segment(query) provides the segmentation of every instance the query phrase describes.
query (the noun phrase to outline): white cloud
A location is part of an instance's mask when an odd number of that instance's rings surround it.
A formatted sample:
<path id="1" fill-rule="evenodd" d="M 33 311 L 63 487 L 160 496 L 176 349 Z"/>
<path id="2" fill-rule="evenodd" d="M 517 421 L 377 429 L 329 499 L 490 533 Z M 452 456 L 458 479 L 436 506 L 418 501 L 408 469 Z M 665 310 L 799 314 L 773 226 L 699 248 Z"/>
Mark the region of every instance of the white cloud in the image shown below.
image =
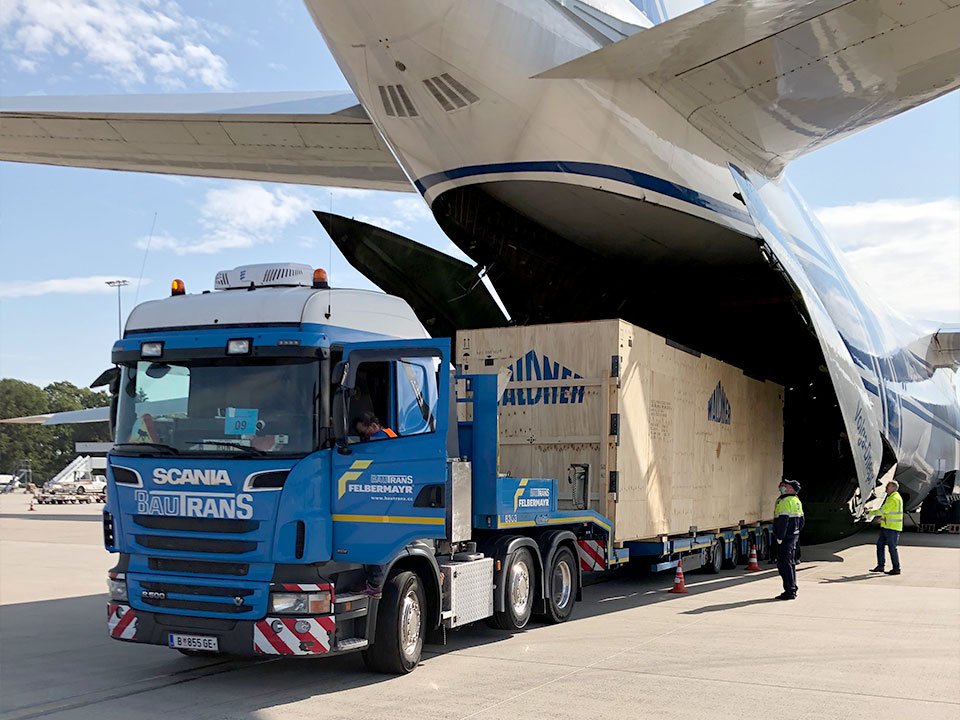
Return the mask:
<path id="1" fill-rule="evenodd" d="M 401 197 L 390 202 L 386 209 L 387 215 L 370 215 L 362 214 L 356 215 L 354 219 L 400 234 L 410 231 L 413 225 L 421 221 L 430 219 L 432 215 L 429 209 L 420 197 Z"/>
<path id="2" fill-rule="evenodd" d="M 164 234 L 155 237 L 149 242 L 152 249 L 169 250 L 178 255 L 195 254 L 212 254 L 225 250 L 243 248 L 274 241 L 284 229 L 311 208 L 307 198 L 299 193 L 282 189 L 270 190 L 258 184 L 239 183 L 225 188 L 211 190 L 206 193 L 200 213 L 200 223 L 204 233 L 197 239 L 183 239 Z M 143 237 L 136 243 L 141 249 L 147 247 L 148 239 Z"/>
<path id="3" fill-rule="evenodd" d="M 909 200 L 888 200 L 819 209 L 817 214 L 832 240 L 838 244 L 855 273 L 869 284 L 876 294 L 897 310 L 916 317 L 960 321 L 960 197 L 931 201 Z"/>
<path id="4" fill-rule="evenodd" d="M 26 280 L 7 282 L 0 284 L 0 297 L 9 299 L 40 296 L 50 294 L 103 294 L 116 292 L 115 288 L 106 285 L 107 281 L 124 280 L 133 285 L 138 281 L 132 277 L 104 276 L 93 276 L 53 279 L 32 281 Z M 143 279 L 142 285 L 148 284 L 149 280 Z"/>
<path id="5" fill-rule="evenodd" d="M 39 63 L 55 57 L 80 58 L 106 76 L 126 86 L 141 85 L 151 80 L 165 87 L 181 87 L 187 82 L 221 90 L 231 85 L 225 60 L 206 45 L 209 35 L 198 21 L 185 15 L 177 3 L 151 0 L 1 0 L 0 29 L 3 51 L 24 56 L 16 61 L 17 68 L 25 72 L 35 72 Z"/>

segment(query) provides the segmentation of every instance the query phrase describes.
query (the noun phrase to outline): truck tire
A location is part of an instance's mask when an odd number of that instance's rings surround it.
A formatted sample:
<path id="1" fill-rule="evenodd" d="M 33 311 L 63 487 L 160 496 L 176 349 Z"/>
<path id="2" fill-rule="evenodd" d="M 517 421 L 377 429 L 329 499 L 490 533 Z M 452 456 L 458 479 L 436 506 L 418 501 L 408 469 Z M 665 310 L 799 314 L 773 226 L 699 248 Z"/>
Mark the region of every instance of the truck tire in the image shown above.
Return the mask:
<path id="1" fill-rule="evenodd" d="M 709 557 L 702 567 L 704 572 L 710 574 L 717 574 L 721 571 L 724 561 L 724 544 L 722 539 L 716 539 L 712 545 L 709 552 Z"/>
<path id="2" fill-rule="evenodd" d="M 76 494 L 82 495 L 86 493 L 86 492 L 85 488 L 81 485 L 76 487 Z"/>
<path id="3" fill-rule="evenodd" d="M 507 567 L 503 571 L 502 580 L 505 584 L 504 595 L 504 611 L 495 611 L 487 624 L 494 628 L 511 631 L 522 631 L 530 620 L 533 604 L 533 590 L 536 577 L 533 558 L 529 549 L 522 546 L 509 555 Z"/>
<path id="4" fill-rule="evenodd" d="M 555 553 L 546 577 L 547 583 L 546 587 L 547 595 L 545 599 L 546 613 L 542 616 L 545 621 L 554 624 L 562 623 L 571 616 L 575 602 L 578 581 L 577 562 L 569 547 L 561 546 Z"/>
<path id="5" fill-rule="evenodd" d="M 374 641 L 369 649 L 363 652 L 363 659 L 368 669 L 378 673 L 402 675 L 411 672 L 419 663 L 424 643 L 426 606 L 424 591 L 418 576 L 411 571 L 401 571 L 388 580 L 381 599 L 377 617 Z"/>
<path id="6" fill-rule="evenodd" d="M 723 566 L 724 568 L 731 569 L 735 568 L 742 562 L 741 543 L 741 539 L 738 537 L 731 541 L 731 550 L 729 559 L 724 558 Z"/>

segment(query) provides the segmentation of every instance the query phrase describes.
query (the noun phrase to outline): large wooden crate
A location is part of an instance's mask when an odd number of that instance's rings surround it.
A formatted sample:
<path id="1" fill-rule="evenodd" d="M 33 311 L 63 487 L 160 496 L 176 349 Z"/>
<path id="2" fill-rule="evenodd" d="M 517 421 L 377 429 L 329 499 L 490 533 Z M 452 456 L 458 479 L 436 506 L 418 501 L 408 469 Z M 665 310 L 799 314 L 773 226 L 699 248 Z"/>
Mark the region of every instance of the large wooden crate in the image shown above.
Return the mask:
<path id="1" fill-rule="evenodd" d="M 593 509 L 615 521 L 614 541 L 619 542 L 731 527 L 771 519 L 782 469 L 783 423 L 783 387 L 747 377 L 738 369 L 709 357 L 697 355 L 622 320 L 603 321 L 461 331 L 457 337 L 458 361 L 464 373 L 499 373 L 503 390 L 500 407 L 500 472 L 523 477 L 558 478 L 561 509 Z"/>

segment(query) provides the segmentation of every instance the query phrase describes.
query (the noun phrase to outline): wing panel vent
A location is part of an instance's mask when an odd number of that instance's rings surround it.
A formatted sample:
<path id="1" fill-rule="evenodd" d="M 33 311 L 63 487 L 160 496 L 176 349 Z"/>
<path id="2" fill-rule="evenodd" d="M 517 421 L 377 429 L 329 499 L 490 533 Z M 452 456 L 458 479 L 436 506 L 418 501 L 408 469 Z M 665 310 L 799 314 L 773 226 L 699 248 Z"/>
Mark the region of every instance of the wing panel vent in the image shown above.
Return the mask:
<path id="1" fill-rule="evenodd" d="M 448 113 L 468 106 L 478 102 L 480 98 L 462 83 L 448 73 L 423 80 L 424 84 L 443 109 Z"/>
<path id="2" fill-rule="evenodd" d="M 398 84 L 396 85 L 378 86 L 381 101 L 387 115 L 391 117 L 417 117 L 419 114 L 408 93 L 403 85 Z"/>

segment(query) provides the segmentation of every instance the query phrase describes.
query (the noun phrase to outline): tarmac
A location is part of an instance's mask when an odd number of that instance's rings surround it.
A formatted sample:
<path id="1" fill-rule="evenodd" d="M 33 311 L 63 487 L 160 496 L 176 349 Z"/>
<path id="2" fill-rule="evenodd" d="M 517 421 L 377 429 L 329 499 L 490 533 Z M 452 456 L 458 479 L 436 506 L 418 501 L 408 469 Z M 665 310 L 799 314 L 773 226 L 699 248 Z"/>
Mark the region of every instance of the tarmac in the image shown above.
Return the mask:
<path id="1" fill-rule="evenodd" d="M 428 646 L 421 666 L 405 678 L 368 674 L 358 656 L 309 660 L 186 658 L 167 648 L 124 643 L 108 639 L 105 624 L 105 573 L 114 560 L 101 546 L 100 506 L 41 506 L 29 513 L 25 494 L 0 496 L 0 720 L 50 719 L 133 720 L 148 718 L 295 720 L 302 718 L 478 719 L 576 718 L 772 718 L 958 720 L 960 712 L 960 536 L 904 534 L 901 544 L 903 575 L 891 578 L 867 572 L 875 563 L 873 527 L 839 543 L 805 547 L 799 571 L 799 599 L 789 603 L 772 599 L 782 589 L 775 568 L 764 563 L 762 572 L 748 573 L 742 567 L 715 575 L 687 573 L 688 595 L 669 595 L 672 574 L 634 578 L 626 573 L 588 587 L 570 622 L 556 626 L 534 625 L 514 636 L 481 624 L 451 632 L 447 646 Z"/>

